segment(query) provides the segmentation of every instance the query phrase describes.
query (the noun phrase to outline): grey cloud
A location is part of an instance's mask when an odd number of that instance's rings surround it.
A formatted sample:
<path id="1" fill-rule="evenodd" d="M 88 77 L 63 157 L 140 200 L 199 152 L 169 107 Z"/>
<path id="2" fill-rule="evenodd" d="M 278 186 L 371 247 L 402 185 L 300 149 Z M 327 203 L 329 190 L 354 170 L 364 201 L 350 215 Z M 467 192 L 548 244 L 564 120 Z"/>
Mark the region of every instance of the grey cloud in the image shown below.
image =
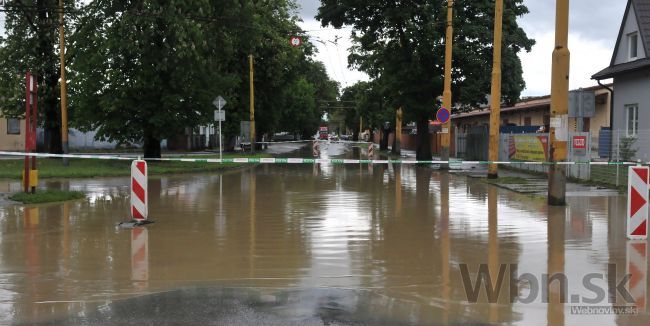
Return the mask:
<path id="1" fill-rule="evenodd" d="M 610 1 L 578 0 L 572 0 L 570 3 L 570 29 L 572 33 L 576 33 L 585 38 L 589 39 L 602 41 L 606 43 L 613 44 L 616 38 L 620 24 L 627 1 L 623 0 Z M 555 22 L 555 1 L 551 0 L 524 0 L 524 4 L 528 7 L 530 13 L 519 19 L 521 24 L 529 33 L 553 31 Z M 320 4 L 320 0 L 296 0 L 301 7 L 299 14 L 305 21 L 313 19 Z"/>
<path id="2" fill-rule="evenodd" d="M 570 32 L 591 40 L 601 41 L 607 44 L 613 44 L 616 39 L 627 1 L 622 0 L 612 1 L 576 0 L 570 1 L 570 20 L 569 24 Z M 530 13 L 521 18 L 520 22 L 528 33 L 540 32 L 553 31 L 555 23 L 555 1 L 547 0 L 525 0 L 524 3 L 528 8 Z"/>
<path id="3" fill-rule="evenodd" d="M 317 12 L 318 8 L 320 5 L 320 1 L 318 0 L 297 0 L 298 5 L 300 6 L 299 13 L 300 16 L 304 21 L 313 20 Z"/>

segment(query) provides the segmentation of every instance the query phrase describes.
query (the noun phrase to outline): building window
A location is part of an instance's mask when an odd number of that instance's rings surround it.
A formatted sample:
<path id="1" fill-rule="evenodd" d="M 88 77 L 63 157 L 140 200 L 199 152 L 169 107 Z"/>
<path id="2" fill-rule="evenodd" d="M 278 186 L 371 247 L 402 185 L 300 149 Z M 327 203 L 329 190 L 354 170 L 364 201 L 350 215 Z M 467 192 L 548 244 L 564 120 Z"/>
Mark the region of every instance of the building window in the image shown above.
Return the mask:
<path id="1" fill-rule="evenodd" d="M 9 118 L 7 120 L 7 134 L 15 134 L 19 135 L 20 133 L 20 121 L 19 119 Z"/>
<path id="2" fill-rule="evenodd" d="M 636 137 L 638 130 L 638 104 L 634 104 L 625 106 L 626 116 L 626 128 L 628 137 Z"/>
<path id="3" fill-rule="evenodd" d="M 629 53 L 629 59 L 630 61 L 635 60 L 637 59 L 638 51 L 638 33 L 635 32 L 627 35 L 628 39 Z"/>
<path id="4" fill-rule="evenodd" d="M 527 126 L 531 126 L 532 124 L 532 118 L 530 117 L 525 117 L 524 120 L 524 125 Z"/>

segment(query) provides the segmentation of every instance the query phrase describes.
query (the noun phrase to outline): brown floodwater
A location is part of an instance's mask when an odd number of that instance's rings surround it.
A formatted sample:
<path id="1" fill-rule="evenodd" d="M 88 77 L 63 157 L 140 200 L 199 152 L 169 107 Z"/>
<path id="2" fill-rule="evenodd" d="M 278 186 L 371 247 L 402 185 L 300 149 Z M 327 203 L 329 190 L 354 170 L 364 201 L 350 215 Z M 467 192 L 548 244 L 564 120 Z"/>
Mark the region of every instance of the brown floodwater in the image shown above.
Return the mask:
<path id="1" fill-rule="evenodd" d="M 638 314 L 575 314 L 571 308 L 586 303 L 559 303 L 559 281 L 550 287 L 550 299 L 544 303 L 541 291 L 528 302 L 510 302 L 511 285 L 506 271 L 499 297 L 490 303 L 483 288 L 476 301 L 469 303 L 462 272 L 465 265 L 474 283 L 480 263 L 497 272 L 502 264 L 517 264 L 517 275 L 528 273 L 541 281 L 545 274 L 565 273 L 569 302 L 576 296 L 595 298 L 582 282 L 586 274 L 598 273 L 606 277 L 592 282 L 606 293 L 607 298 L 591 306 L 621 305 L 624 298 L 608 285 L 607 274 L 613 263 L 620 279 L 633 263 L 642 274 L 649 263 L 626 238 L 624 221 L 626 196 L 572 196 L 566 208 L 548 208 L 544 198 L 520 195 L 456 173 L 442 173 L 427 167 L 378 165 L 261 165 L 221 174 L 184 175 L 149 178 L 149 216 L 155 223 L 139 229 L 119 229 L 116 224 L 129 218 L 129 178 L 118 178 L 45 182 L 47 187 L 87 191 L 88 199 L 60 204 L 0 206 L 0 324 L 48 322 L 63 323 L 92 322 L 93 318 L 126 318 L 119 302 L 128 306 L 131 299 L 152 297 L 152 304 L 171 301 L 180 308 L 195 293 L 191 289 L 228 289 L 210 292 L 214 296 L 236 293 L 251 299 L 254 307 L 273 306 L 266 310 L 294 322 L 334 309 L 348 321 L 373 324 L 416 324 L 617 325 L 649 325 L 650 318 L 642 301 L 637 299 Z M 634 276 L 630 291 L 638 299 L 647 291 L 647 276 Z M 519 296 L 523 298 L 535 290 L 533 284 L 519 282 Z M 4 182 L 0 187 L 3 191 L 19 189 L 18 182 Z M 141 307 L 141 317 L 152 313 Z M 156 294 L 167 295 L 157 301 Z"/>

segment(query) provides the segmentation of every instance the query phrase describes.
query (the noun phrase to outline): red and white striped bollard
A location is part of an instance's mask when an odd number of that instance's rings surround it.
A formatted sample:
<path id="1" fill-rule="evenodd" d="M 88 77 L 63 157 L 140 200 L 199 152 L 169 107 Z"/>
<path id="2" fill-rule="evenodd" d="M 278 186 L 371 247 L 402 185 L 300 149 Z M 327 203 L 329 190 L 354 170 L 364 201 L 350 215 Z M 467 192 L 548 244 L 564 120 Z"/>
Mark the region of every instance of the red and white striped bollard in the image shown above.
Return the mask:
<path id="1" fill-rule="evenodd" d="M 147 165 L 146 161 L 140 160 L 136 160 L 132 162 L 131 169 L 131 214 L 133 219 L 139 223 L 146 221 L 148 216 L 147 171 Z"/>

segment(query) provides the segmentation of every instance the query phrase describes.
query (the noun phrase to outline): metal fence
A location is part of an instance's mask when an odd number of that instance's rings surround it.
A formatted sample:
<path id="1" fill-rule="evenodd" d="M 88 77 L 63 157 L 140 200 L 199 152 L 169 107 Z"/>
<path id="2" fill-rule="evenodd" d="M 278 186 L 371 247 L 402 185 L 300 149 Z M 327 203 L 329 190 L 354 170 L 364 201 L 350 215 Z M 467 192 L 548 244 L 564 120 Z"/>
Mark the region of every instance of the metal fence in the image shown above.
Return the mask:
<path id="1" fill-rule="evenodd" d="M 468 160 L 488 160 L 489 138 L 489 131 L 488 126 L 472 126 L 466 133 L 456 132 L 456 157 Z"/>

